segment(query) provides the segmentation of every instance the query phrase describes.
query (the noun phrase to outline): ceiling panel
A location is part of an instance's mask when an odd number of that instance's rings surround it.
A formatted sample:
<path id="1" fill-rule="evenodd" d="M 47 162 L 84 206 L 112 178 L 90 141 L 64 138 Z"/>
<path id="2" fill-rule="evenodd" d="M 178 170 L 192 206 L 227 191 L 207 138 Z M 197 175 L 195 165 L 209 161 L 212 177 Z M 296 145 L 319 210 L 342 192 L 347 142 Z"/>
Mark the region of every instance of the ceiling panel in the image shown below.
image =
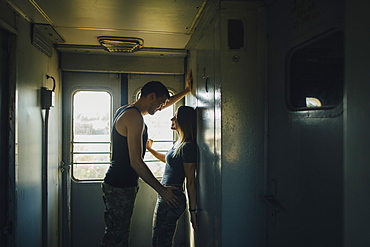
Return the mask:
<path id="1" fill-rule="evenodd" d="M 163 48 L 184 49 L 190 37 L 191 30 L 204 5 L 208 1 L 204 0 L 88 0 L 6 0 L 15 6 L 36 23 L 50 24 L 65 41 L 63 47 L 70 45 L 100 45 L 96 37 L 101 36 L 137 37 L 144 40 L 144 47 L 157 48 Z"/>

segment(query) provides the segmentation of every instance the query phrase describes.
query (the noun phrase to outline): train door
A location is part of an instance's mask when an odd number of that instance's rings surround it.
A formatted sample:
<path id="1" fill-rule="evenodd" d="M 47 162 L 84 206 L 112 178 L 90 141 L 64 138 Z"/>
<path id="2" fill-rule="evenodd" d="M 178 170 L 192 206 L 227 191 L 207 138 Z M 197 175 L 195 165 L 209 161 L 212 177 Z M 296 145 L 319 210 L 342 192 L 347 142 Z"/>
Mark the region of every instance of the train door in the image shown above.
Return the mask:
<path id="1" fill-rule="evenodd" d="M 279 65 L 275 63 L 276 71 L 285 71 L 284 75 L 275 74 L 275 80 L 270 80 L 269 91 L 269 125 L 267 194 L 263 197 L 268 206 L 267 227 L 267 246 L 292 246 L 311 247 L 342 246 L 343 240 L 343 115 L 342 103 L 344 76 L 344 40 L 343 33 L 338 31 L 329 31 L 299 45 L 290 50 L 285 58 L 274 55 L 275 61 L 279 59 L 287 59 Z"/>
<path id="2" fill-rule="evenodd" d="M 118 107 L 135 101 L 139 97 L 140 87 L 150 80 L 162 81 L 169 89 L 170 93 L 175 93 L 183 90 L 183 75 L 133 75 L 110 73 L 63 72 L 63 158 L 64 162 L 63 171 L 63 238 L 64 246 L 78 247 L 83 246 L 99 246 L 104 232 L 104 206 L 102 198 L 101 183 L 110 162 L 110 133 L 112 116 Z M 139 178 L 139 191 L 136 201 L 131 226 L 131 246 L 149 246 L 151 242 L 151 228 L 153 212 L 157 197 L 157 193 Z M 155 140 L 155 149 L 165 152 L 171 148 L 175 135 L 170 129 L 171 121 L 174 111 L 183 102 L 180 102 L 152 116 L 145 116 L 145 121 L 148 126 L 149 138 Z M 154 175 L 160 179 L 163 172 L 164 164 L 147 153 L 144 160 L 152 171 Z M 179 221 L 175 242 L 178 245 L 184 244 L 184 234 L 185 222 L 183 218 Z"/>
<path id="3" fill-rule="evenodd" d="M 99 246 L 104 230 L 104 223 L 103 216 L 104 208 L 100 184 L 110 161 L 110 124 L 113 112 L 121 105 L 121 78 L 120 74 L 100 73 L 63 72 L 63 79 L 63 184 L 63 246 Z"/>

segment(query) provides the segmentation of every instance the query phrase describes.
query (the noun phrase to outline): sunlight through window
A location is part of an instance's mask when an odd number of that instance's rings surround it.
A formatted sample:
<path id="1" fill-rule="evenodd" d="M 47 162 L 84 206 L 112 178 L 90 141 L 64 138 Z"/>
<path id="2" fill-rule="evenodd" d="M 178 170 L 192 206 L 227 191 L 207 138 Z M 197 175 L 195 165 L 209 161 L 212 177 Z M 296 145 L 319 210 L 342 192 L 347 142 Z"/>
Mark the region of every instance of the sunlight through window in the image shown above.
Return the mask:
<path id="1" fill-rule="evenodd" d="M 170 119 L 172 118 L 174 113 L 174 109 L 173 104 L 167 108 L 161 111 L 156 112 L 154 115 L 145 115 L 144 120 L 148 128 L 148 137 L 154 140 L 153 148 L 159 152 L 165 154 L 172 147 L 174 139 L 174 133 L 171 129 L 171 123 Z M 156 177 L 162 177 L 164 170 L 165 164 L 154 157 L 151 153 L 147 151 L 145 155 L 144 160 L 152 172 Z M 171 97 L 173 94 L 171 91 L 170 93 Z"/>
<path id="2" fill-rule="evenodd" d="M 73 96 L 73 118 L 72 123 L 73 127 L 72 150 L 72 173 L 74 178 L 78 180 L 92 180 L 103 179 L 106 171 L 110 163 L 111 156 L 110 145 L 111 113 L 112 111 L 111 96 L 108 92 L 102 91 L 78 91 Z"/>
<path id="3" fill-rule="evenodd" d="M 322 104 L 320 100 L 316 98 L 312 97 L 306 97 L 306 107 L 310 108 L 321 107 L 322 107 Z"/>

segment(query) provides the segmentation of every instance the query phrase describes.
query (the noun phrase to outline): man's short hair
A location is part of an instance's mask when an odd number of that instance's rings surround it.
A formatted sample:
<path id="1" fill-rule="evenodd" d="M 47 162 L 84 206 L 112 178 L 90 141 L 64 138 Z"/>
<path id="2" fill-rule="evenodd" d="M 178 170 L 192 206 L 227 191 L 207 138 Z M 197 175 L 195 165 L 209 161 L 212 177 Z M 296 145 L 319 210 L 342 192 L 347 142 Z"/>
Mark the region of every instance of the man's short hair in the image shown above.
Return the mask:
<path id="1" fill-rule="evenodd" d="M 151 81 L 147 83 L 141 88 L 141 96 L 139 97 L 144 97 L 148 95 L 149 94 L 154 92 L 157 98 L 163 97 L 164 96 L 168 98 L 170 98 L 170 95 L 167 88 L 161 82 L 157 81 Z"/>

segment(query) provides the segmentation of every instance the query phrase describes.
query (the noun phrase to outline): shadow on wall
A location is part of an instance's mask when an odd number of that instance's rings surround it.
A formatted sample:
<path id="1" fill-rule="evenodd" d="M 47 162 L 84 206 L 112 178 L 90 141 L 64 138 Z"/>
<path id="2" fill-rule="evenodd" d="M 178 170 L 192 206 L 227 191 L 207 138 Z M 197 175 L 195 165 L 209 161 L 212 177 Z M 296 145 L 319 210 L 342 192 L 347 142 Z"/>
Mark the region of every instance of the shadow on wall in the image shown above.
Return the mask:
<path id="1" fill-rule="evenodd" d="M 195 236 L 195 243 L 200 246 L 216 246 L 217 236 L 217 226 L 219 226 L 218 215 L 218 209 L 221 204 L 220 187 L 220 183 L 218 183 L 218 178 L 220 171 L 217 169 L 220 157 L 219 158 L 215 151 L 215 136 L 214 115 L 214 109 L 198 107 L 196 108 L 198 121 L 197 131 L 198 139 L 197 138 L 199 152 L 197 173 L 198 187 L 198 219 L 199 230 Z"/>

